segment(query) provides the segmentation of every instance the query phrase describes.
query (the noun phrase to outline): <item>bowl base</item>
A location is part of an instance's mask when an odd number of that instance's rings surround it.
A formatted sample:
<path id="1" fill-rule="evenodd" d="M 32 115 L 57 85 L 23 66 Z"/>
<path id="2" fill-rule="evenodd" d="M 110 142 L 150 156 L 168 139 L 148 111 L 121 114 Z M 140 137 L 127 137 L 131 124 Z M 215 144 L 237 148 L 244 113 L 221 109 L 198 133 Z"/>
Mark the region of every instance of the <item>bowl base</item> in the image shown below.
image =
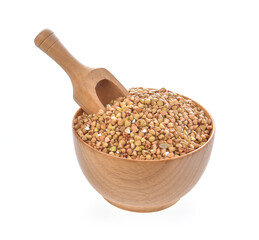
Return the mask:
<path id="1" fill-rule="evenodd" d="M 179 199 L 177 200 L 172 203 L 165 205 L 157 207 L 145 208 L 138 208 L 130 206 L 118 204 L 111 201 L 105 198 L 104 198 L 105 200 L 114 206 L 115 206 L 121 209 L 134 212 L 154 212 L 163 210 L 167 208 L 168 208 L 173 205 L 181 199 Z"/>

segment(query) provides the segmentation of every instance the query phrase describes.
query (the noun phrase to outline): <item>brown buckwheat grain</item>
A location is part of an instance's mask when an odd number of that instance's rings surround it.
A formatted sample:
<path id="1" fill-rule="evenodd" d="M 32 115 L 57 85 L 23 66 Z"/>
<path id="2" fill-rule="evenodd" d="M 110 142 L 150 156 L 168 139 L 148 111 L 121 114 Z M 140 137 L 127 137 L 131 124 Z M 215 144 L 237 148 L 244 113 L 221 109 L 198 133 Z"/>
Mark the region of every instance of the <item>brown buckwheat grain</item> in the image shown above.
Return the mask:
<path id="1" fill-rule="evenodd" d="M 159 90 L 153 89 L 145 89 L 141 88 L 131 88 L 129 91 L 130 95 L 127 97 L 119 98 L 106 106 L 106 111 L 101 110 L 96 114 L 92 114 L 88 115 L 84 112 L 74 120 L 73 125 L 76 132 L 83 141 L 99 151 L 116 156 L 130 159 L 149 160 L 156 160 L 177 157 L 189 153 L 203 145 L 209 138 L 212 127 L 212 120 L 207 117 L 202 109 L 201 109 L 192 101 L 183 97 L 179 94 L 172 92 L 163 88 Z"/>

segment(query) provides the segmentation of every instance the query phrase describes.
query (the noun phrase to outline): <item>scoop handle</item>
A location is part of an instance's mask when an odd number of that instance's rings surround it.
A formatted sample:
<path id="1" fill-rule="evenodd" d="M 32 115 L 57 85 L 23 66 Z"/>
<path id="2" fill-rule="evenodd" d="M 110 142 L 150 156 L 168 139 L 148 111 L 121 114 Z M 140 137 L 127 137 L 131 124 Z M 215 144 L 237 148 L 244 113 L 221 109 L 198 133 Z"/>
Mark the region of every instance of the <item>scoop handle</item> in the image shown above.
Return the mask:
<path id="1" fill-rule="evenodd" d="M 68 51 L 62 44 L 56 36 L 53 31 L 49 30 L 50 29 L 46 29 L 42 31 L 36 36 L 36 37 L 34 41 L 37 47 L 38 47 L 60 65 L 66 72 L 69 76 L 73 83 L 73 79 L 76 79 L 76 75 L 80 74 L 80 72 L 85 72 L 89 70 L 90 72 L 91 68 L 86 67 L 83 65 L 71 55 Z"/>

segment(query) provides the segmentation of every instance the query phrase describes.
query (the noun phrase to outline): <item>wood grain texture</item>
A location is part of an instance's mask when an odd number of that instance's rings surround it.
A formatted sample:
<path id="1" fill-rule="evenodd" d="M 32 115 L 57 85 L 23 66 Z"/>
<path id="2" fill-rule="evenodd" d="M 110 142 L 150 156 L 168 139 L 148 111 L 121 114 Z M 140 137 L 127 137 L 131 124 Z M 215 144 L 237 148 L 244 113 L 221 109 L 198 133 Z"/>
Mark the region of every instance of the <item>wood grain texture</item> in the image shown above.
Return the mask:
<path id="1" fill-rule="evenodd" d="M 59 64 L 66 72 L 69 76 L 72 82 L 73 88 L 73 93 L 74 99 L 79 105 L 87 113 L 96 113 L 100 109 L 104 109 L 104 105 L 117 98 L 123 96 L 127 96 L 129 93 L 117 79 L 107 70 L 103 68 L 90 68 L 85 66 L 78 61 L 68 52 L 55 35 L 51 30 L 45 29 L 37 35 L 34 41 L 37 46 Z"/>
<path id="2" fill-rule="evenodd" d="M 186 155 L 177 158 L 161 160 L 133 160 L 116 157 L 98 151 L 88 145 L 73 131 L 74 144 L 78 161 L 85 176 L 93 187 L 110 203 L 120 208 L 137 212 L 151 212 L 164 209 L 172 205 L 193 188 L 200 178 L 205 169 L 210 157 L 214 138 L 214 130 L 215 126 L 213 121 L 213 128 L 208 142 L 198 149 Z M 82 113 L 82 109 L 79 109 L 74 118 Z M 212 119 L 210 115 L 205 111 L 206 115 Z"/>

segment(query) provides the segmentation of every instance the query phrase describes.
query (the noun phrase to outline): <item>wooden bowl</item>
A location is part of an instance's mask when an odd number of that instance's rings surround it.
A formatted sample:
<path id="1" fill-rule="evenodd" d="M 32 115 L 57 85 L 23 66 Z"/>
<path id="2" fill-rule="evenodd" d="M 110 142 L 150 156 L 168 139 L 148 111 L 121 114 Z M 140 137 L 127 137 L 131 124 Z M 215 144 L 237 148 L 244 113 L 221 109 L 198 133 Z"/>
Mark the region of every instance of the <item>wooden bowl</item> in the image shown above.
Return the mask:
<path id="1" fill-rule="evenodd" d="M 131 211 L 140 212 L 149 212 L 158 211 L 167 208 L 175 203 L 188 192 L 189 192 L 198 181 L 203 173 L 209 160 L 213 144 L 215 128 L 215 124 L 212 120 L 213 128 L 211 132 L 209 140 L 201 147 L 192 152 L 180 157 L 160 160 L 134 160 L 117 157 L 98 151 L 87 144 L 80 138 L 73 129 L 73 134 L 75 149 L 78 161 L 85 176 L 93 187 L 110 203 L 120 208 Z M 203 107 L 196 103 L 199 107 L 203 109 L 207 117 L 211 119 L 210 115 Z M 75 118 L 82 113 L 81 107 L 76 113 L 74 117 Z"/>

